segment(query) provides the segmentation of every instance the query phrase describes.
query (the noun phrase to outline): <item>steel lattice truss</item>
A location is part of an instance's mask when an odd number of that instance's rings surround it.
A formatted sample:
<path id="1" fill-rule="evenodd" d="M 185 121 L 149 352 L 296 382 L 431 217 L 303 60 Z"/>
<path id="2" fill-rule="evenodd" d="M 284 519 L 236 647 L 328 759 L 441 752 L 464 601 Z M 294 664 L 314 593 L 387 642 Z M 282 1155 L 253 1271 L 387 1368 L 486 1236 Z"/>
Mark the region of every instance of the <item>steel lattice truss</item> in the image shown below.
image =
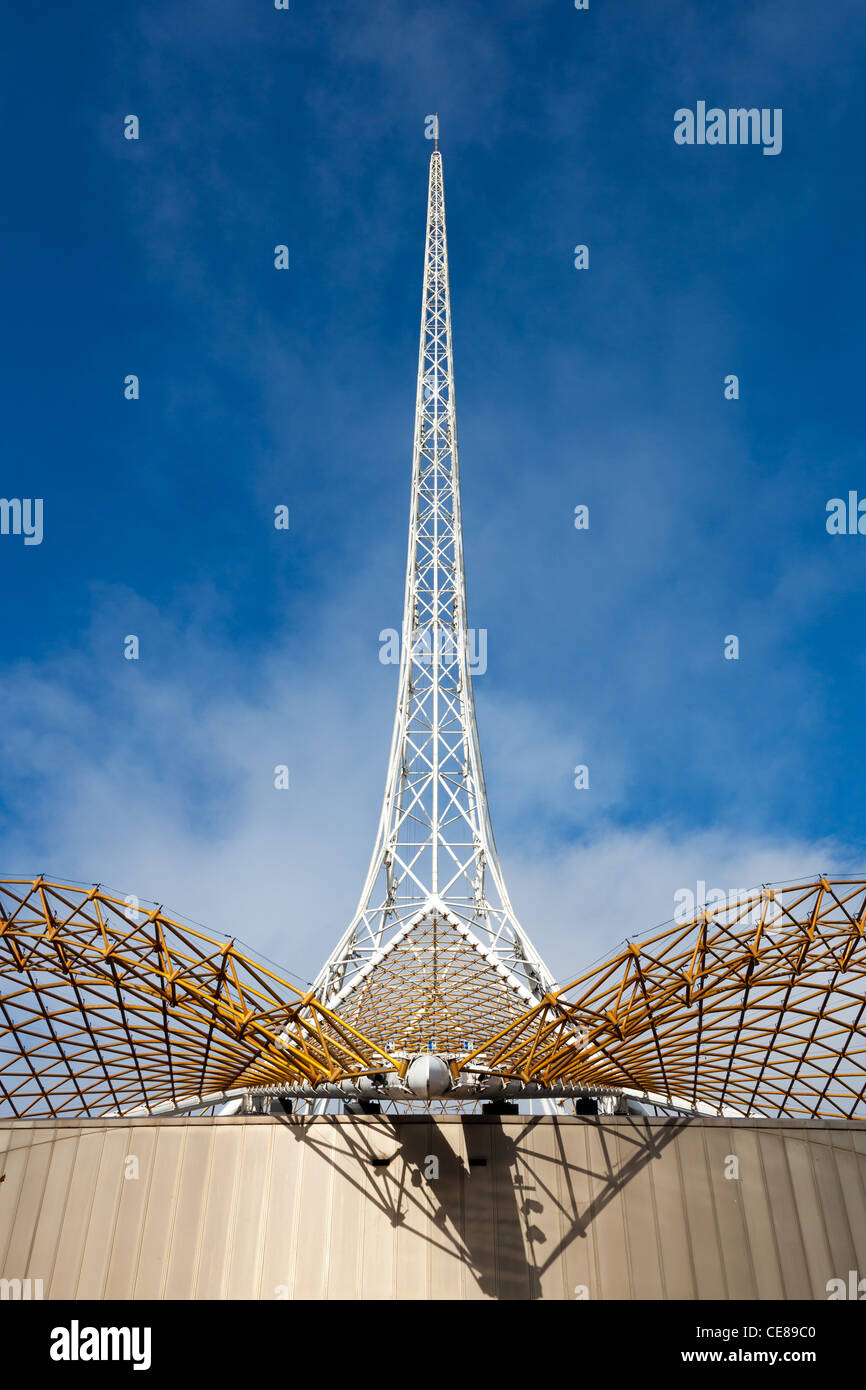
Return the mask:
<path id="1" fill-rule="evenodd" d="M 451 315 L 442 159 L 437 147 L 431 155 L 414 439 L 409 541 L 397 707 L 382 813 L 367 878 L 353 922 L 316 981 L 317 992 L 330 1003 L 342 998 L 363 971 L 411 923 L 424 932 L 445 915 L 452 923 L 466 925 L 492 962 L 518 978 L 537 1000 L 551 984 L 549 972 L 517 921 L 506 891 L 490 824 L 474 707 L 467 621 L 451 327 Z"/>
<path id="2" fill-rule="evenodd" d="M 696 1107 L 769 1115 L 847 1117 L 864 1113 L 866 1078 L 866 881 L 822 880 L 742 898 L 636 943 L 554 994 L 483 1046 L 476 1060 L 506 1076 L 534 1081 L 551 1088 L 570 1084 L 623 1088 Z"/>
<path id="3" fill-rule="evenodd" d="M 346 1014 L 335 1013 L 233 947 L 169 920 L 157 909 L 132 922 L 124 899 L 38 880 L 0 880 L 0 1094 L 9 1113 L 23 1118 L 164 1112 L 205 1107 L 240 1091 L 313 1096 L 360 1094 L 412 1101 L 404 1080 L 409 1059 L 432 1035 L 439 1053 L 450 1056 L 455 1098 L 494 1094 L 566 1096 L 619 1089 L 680 1107 L 791 1117 L 863 1115 L 866 1055 L 866 880 L 822 880 L 738 900 L 627 946 L 601 965 L 528 1007 L 504 977 L 451 928 L 414 939 L 414 975 L 395 947 L 393 966 L 371 974 Z"/>
<path id="4" fill-rule="evenodd" d="M 246 957 L 230 943 L 221 943 L 170 920 L 157 909 L 145 914 L 100 891 L 48 883 L 41 879 L 0 881 L 0 1093 L 15 1116 L 101 1114 L 185 1103 L 241 1088 L 284 1087 L 287 1082 L 316 1082 L 358 1076 L 384 1060 L 375 1048 L 313 999 Z"/>

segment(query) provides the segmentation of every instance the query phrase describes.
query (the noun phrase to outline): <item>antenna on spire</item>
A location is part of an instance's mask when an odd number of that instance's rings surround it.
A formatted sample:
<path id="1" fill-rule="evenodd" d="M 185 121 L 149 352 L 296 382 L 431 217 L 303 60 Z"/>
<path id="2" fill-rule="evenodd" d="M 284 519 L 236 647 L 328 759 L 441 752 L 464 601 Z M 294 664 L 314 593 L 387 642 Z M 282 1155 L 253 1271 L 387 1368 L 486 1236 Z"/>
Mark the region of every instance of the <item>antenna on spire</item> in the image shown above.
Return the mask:
<path id="1" fill-rule="evenodd" d="M 434 151 L 438 152 L 439 148 L 439 120 L 438 113 L 435 113 L 434 136 Z"/>

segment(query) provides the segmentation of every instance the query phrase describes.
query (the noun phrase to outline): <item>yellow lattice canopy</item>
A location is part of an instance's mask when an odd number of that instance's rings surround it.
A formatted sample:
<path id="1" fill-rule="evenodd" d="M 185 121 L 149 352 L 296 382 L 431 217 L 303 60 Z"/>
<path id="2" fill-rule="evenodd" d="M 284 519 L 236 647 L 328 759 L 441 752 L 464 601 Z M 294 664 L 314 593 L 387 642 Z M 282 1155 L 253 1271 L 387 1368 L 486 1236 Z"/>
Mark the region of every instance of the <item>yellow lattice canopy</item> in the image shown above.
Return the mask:
<path id="1" fill-rule="evenodd" d="M 139 1113 L 192 1104 L 246 1088 L 295 1089 L 404 1074 L 409 1056 L 429 1048 L 449 1058 L 455 1082 L 492 1075 L 553 1094 L 569 1089 L 623 1089 L 678 1105 L 778 1116 L 850 1117 L 863 1114 L 866 1076 L 866 880 L 824 880 L 754 894 L 626 945 L 602 964 L 536 1002 L 448 915 L 423 917 L 330 1009 L 233 946 L 169 919 L 159 910 L 135 912 L 123 898 L 39 879 L 0 881 L 0 1093 L 5 1111 L 21 1118 Z"/>

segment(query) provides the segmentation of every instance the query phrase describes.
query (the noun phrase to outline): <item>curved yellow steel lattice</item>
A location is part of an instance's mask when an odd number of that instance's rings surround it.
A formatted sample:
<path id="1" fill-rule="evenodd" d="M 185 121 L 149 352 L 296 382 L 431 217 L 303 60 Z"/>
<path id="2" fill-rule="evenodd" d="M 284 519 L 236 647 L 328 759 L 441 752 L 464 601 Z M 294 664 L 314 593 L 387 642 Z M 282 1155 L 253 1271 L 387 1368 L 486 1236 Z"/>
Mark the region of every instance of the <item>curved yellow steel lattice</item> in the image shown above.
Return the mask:
<path id="1" fill-rule="evenodd" d="M 420 1048 L 433 1026 L 459 1056 L 453 1067 L 462 1079 L 492 1074 L 546 1088 L 615 1088 L 649 1094 L 673 1104 L 772 1116 L 841 1118 L 864 1113 L 866 1081 L 866 880 L 819 880 L 740 899 L 627 945 L 607 960 L 528 1009 L 471 951 L 430 927 L 387 956 L 337 1013 L 238 951 L 155 911 L 133 913 L 125 899 L 38 880 L 0 880 L 0 1096 L 9 1112 L 20 1117 L 98 1115 L 177 1105 L 242 1088 L 312 1086 L 404 1070 L 407 1053 Z"/>
<path id="2" fill-rule="evenodd" d="M 314 999 L 248 958 L 231 943 L 221 943 L 166 917 L 158 908 L 147 914 L 95 888 L 88 890 L 37 880 L 0 880 L 0 1095 L 13 1115 L 21 1117 L 102 1114 L 174 1104 L 237 1088 L 335 1080 L 394 1065 L 391 1058 Z"/>
<path id="3" fill-rule="evenodd" d="M 866 880 L 821 880 L 775 890 L 767 889 L 692 918 L 626 947 L 610 959 L 558 990 L 478 1050 L 472 1061 L 518 1080 L 629 1089 L 693 1106 L 772 1116 L 849 1118 L 866 1110 Z"/>

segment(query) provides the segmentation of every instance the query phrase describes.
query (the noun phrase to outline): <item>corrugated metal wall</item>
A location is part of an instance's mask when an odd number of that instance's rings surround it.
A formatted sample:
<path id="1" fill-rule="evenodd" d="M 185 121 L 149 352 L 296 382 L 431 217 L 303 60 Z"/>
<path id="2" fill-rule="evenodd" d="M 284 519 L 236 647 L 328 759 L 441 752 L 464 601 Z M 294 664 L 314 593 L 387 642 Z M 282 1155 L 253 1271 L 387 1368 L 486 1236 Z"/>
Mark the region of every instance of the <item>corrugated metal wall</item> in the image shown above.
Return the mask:
<path id="1" fill-rule="evenodd" d="M 670 1121 L 628 1119 L 323 1117 L 314 1119 L 228 1118 L 187 1120 L 0 1122 L 0 1277 L 42 1279 L 46 1298 L 571 1299 L 577 1294 L 595 1299 L 826 1298 L 827 1281 L 857 1269 L 866 1278 L 866 1122 Z"/>

